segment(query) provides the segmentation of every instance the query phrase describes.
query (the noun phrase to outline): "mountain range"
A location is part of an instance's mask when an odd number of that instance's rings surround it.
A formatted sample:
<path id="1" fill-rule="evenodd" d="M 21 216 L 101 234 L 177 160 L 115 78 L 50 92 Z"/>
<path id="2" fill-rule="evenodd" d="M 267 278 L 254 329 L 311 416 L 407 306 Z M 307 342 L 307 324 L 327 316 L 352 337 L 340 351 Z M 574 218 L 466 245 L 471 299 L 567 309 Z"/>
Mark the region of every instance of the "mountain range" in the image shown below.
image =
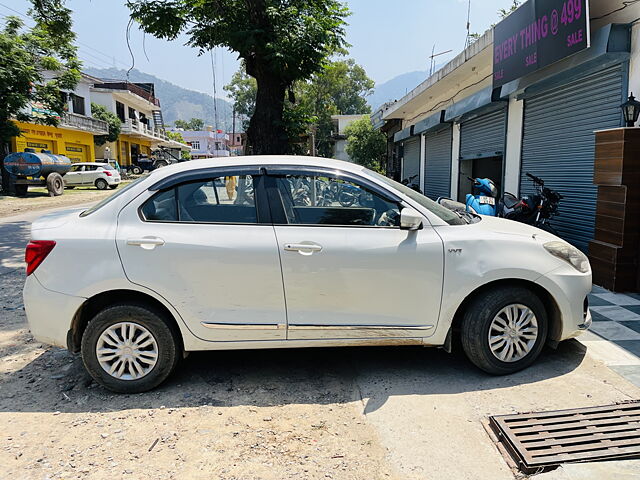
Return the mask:
<path id="1" fill-rule="evenodd" d="M 404 96 L 428 77 L 428 72 L 424 71 L 415 71 L 402 74 L 376 86 L 373 94 L 366 98 L 373 111 L 386 102 L 390 102 L 398 100 Z"/>
<path id="2" fill-rule="evenodd" d="M 215 108 L 212 96 L 204 93 L 186 89 L 152 75 L 133 69 L 129 74 L 129 81 L 134 82 L 147 82 L 155 84 L 155 95 L 160 101 L 164 119 L 166 125 L 172 125 L 177 119 L 186 120 L 193 118 L 202 118 L 207 125 L 213 125 L 226 131 L 231 131 L 233 127 L 233 105 L 227 100 L 220 98 L 215 98 Z M 377 86 L 367 100 L 373 111 L 386 102 L 398 100 L 428 77 L 427 71 L 415 71 L 402 74 Z M 127 72 L 121 69 L 113 68 L 100 69 L 86 66 L 83 70 L 87 74 L 101 79 L 116 80 L 122 81 L 127 78 Z M 242 127 L 240 121 L 236 119 L 235 131 L 240 131 Z M 216 122 L 216 109 L 218 122 Z"/>

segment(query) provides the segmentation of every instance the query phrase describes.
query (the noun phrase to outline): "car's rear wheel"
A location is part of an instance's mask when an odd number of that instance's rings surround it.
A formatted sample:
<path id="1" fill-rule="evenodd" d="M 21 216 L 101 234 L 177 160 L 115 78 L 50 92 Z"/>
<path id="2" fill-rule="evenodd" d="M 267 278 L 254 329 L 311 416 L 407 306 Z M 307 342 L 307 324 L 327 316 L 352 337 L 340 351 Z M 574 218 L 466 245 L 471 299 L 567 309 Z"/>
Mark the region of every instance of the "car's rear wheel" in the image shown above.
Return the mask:
<path id="1" fill-rule="evenodd" d="M 89 323 L 82 337 L 81 352 L 84 365 L 94 380 L 108 389 L 120 393 L 137 393 L 147 391 L 159 385 L 172 373 L 178 363 L 180 356 L 178 336 L 162 314 L 144 305 L 124 304 L 106 308 L 97 314 Z"/>
<path id="2" fill-rule="evenodd" d="M 461 338 L 463 349 L 470 360 L 481 369 L 491 374 L 504 375 L 524 369 L 532 363 L 540 354 L 546 341 L 548 326 L 548 319 L 544 305 L 538 296 L 529 289 L 521 287 L 503 287 L 497 288 L 479 296 L 469 304 L 464 314 L 461 327 Z"/>
<path id="3" fill-rule="evenodd" d="M 98 190 L 104 190 L 108 188 L 108 184 L 106 180 L 100 178 L 95 181 L 95 185 Z"/>
<path id="4" fill-rule="evenodd" d="M 117 188 L 119 186 L 116 184 L 114 185 L 110 185 L 109 188 L 112 189 L 112 190 Z"/>

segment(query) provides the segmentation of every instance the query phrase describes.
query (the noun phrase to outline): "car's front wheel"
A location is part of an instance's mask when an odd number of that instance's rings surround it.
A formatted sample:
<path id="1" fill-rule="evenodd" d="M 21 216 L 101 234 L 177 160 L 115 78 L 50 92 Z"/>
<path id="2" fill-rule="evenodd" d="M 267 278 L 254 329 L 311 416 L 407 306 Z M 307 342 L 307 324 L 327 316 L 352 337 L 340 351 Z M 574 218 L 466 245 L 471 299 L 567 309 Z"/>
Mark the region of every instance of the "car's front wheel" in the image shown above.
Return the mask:
<path id="1" fill-rule="evenodd" d="M 95 181 L 95 185 L 98 190 L 104 190 L 108 188 L 108 184 L 106 180 L 102 179 L 98 179 Z"/>
<path id="2" fill-rule="evenodd" d="M 95 381 L 110 390 L 121 393 L 137 393 L 147 391 L 159 385 L 173 372 L 180 358 L 180 352 L 177 334 L 161 314 L 153 309 L 144 305 L 124 304 L 109 307 L 99 312 L 89 323 L 82 336 L 81 353 L 85 367 Z"/>
<path id="3" fill-rule="evenodd" d="M 544 305 L 538 296 L 529 289 L 521 287 L 504 287 L 491 290 L 479 296 L 469 304 L 464 314 L 461 327 L 461 338 L 463 349 L 470 360 L 481 369 L 491 374 L 500 375 L 509 374 L 523 369 L 530 365 L 540 354 L 546 341 L 548 326 L 548 319 Z"/>

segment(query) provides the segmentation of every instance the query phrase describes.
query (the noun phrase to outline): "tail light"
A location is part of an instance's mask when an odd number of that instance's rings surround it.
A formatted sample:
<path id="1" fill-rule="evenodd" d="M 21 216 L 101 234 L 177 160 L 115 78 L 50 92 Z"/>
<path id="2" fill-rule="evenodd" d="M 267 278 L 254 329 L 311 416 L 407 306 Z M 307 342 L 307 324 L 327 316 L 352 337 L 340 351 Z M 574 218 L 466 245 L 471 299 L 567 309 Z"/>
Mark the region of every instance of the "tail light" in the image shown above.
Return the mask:
<path id="1" fill-rule="evenodd" d="M 112 173 L 110 171 L 106 170 L 104 170 L 105 175 L 109 177 L 113 176 L 112 175 Z"/>
<path id="2" fill-rule="evenodd" d="M 55 246 L 57 242 L 48 240 L 32 240 L 26 245 L 25 258 L 25 262 L 27 263 L 26 274 L 27 276 L 34 272 L 37 268 L 45 259 Z"/>

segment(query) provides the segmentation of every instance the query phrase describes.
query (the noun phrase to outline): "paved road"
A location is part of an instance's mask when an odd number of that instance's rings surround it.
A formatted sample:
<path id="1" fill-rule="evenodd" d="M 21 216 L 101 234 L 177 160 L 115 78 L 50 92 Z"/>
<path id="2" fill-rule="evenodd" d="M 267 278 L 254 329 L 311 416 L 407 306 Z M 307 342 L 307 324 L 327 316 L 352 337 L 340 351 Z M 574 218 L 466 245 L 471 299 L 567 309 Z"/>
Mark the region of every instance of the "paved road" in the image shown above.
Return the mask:
<path id="1" fill-rule="evenodd" d="M 388 465 L 399 479 L 511 479 L 515 478 L 484 429 L 488 415 L 598 405 L 638 398 L 640 390 L 613 372 L 601 360 L 606 360 L 607 350 L 598 351 L 600 359 L 586 353 L 584 346 L 575 341 L 561 345 L 557 351 L 546 351 L 539 362 L 525 371 L 506 377 L 491 377 L 478 371 L 460 354 L 449 355 L 439 350 L 409 347 L 395 348 L 360 348 L 198 353 L 190 356 L 173 378 L 156 392 L 130 396 L 113 396 L 87 382 L 80 362 L 59 350 L 36 347 L 27 332 L 23 312 L 19 308 L 23 274 L 19 271 L 31 221 L 43 212 L 0 219 L 0 358 L 7 359 L 0 371 L 0 432 L 18 439 L 28 423 L 35 431 L 43 424 L 41 434 L 54 441 L 69 442 L 68 427 L 56 420 L 62 411 L 68 425 L 102 424 L 105 414 L 124 419 L 131 411 L 147 413 L 136 420 L 136 429 L 130 440 L 144 442 L 158 434 L 159 423 L 153 419 L 165 406 L 189 416 L 192 409 L 213 404 L 219 412 L 244 421 L 248 414 L 275 418 L 270 427 L 277 433 L 296 432 L 296 425 L 277 425 L 275 421 L 288 418 L 289 412 L 304 410 L 304 418 L 322 418 L 331 432 L 363 424 L 375 433 L 370 441 L 379 448 L 365 451 L 367 456 L 386 451 L 372 465 Z M 122 447 L 121 468 L 135 468 L 139 460 L 126 460 L 128 446 L 115 443 L 108 455 L 117 455 Z M 22 460 L 10 456 L 14 477 L 32 478 L 21 470 Z M 188 458 L 195 449 L 201 459 L 215 460 L 207 451 L 190 445 L 183 454 Z M 343 478 L 390 478 L 365 470 Z M 54 466 L 66 458 L 63 453 L 50 453 L 47 462 Z M 555 471 L 554 479 L 575 478 L 568 469 Z M 72 445 L 79 450 L 88 448 L 81 433 Z M 264 473 L 248 470 L 246 477 L 276 478 Z M 326 478 L 313 469 L 304 478 Z M 353 411 L 353 426 L 347 427 L 348 410 Z M 237 432 L 227 438 L 221 433 L 221 441 L 233 442 Z M 178 477 L 188 471 L 187 466 L 178 468 Z M 346 429 L 343 442 L 352 442 Z M 194 432 L 197 426 L 184 427 Z M 207 421 L 205 416 L 196 421 Z"/>

